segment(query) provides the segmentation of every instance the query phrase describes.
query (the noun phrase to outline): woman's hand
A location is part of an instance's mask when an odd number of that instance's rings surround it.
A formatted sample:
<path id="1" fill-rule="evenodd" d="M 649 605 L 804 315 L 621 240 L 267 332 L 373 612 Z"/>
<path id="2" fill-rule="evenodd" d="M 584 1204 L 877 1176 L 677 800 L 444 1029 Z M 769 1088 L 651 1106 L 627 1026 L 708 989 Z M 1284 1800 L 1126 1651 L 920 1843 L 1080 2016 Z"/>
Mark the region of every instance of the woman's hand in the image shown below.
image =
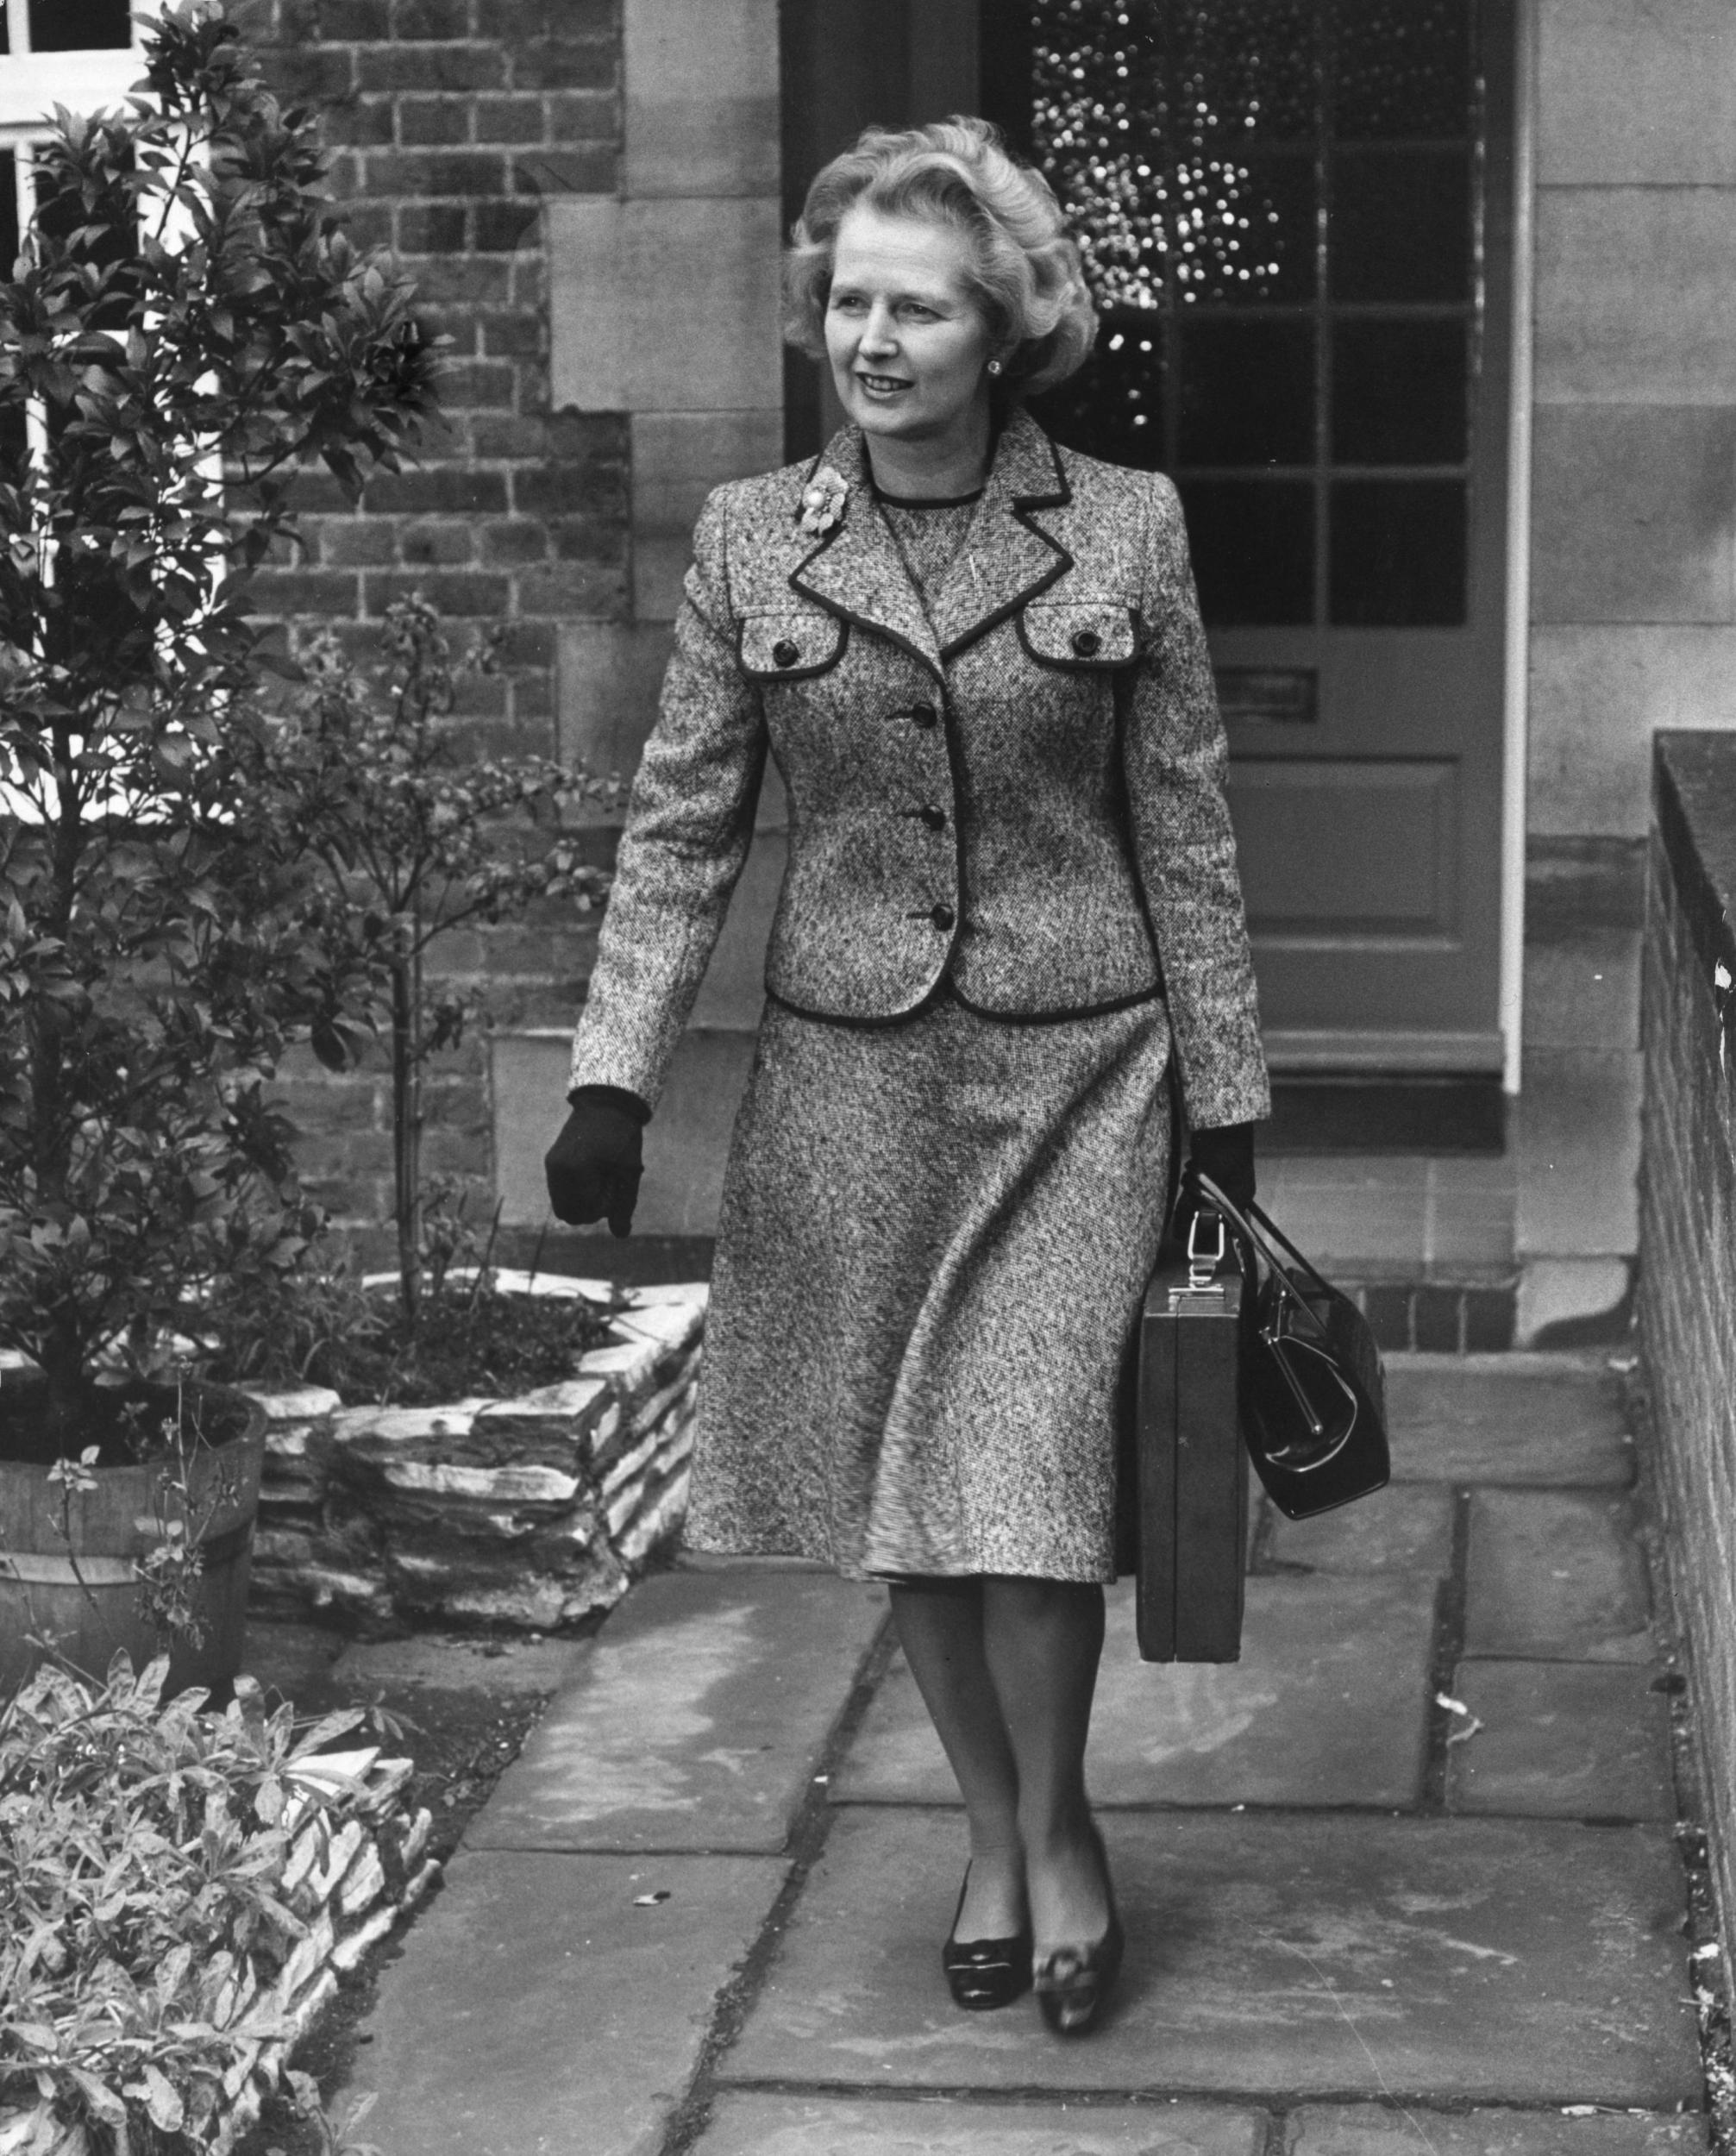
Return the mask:
<path id="1" fill-rule="evenodd" d="M 629 1235 L 642 1170 L 642 1131 L 651 1111 L 635 1093 L 607 1086 L 584 1086 L 568 1094 L 573 1112 L 545 1157 L 545 1170 L 551 1206 L 557 1219 L 569 1225 L 586 1225 L 605 1217 L 611 1234 L 623 1239 Z"/>
<path id="2" fill-rule="evenodd" d="M 1254 1123 L 1244 1123 L 1193 1131 L 1186 1179 L 1190 1184 L 1202 1173 L 1216 1184 L 1233 1206 L 1244 1213 L 1254 1200 L 1256 1191 Z"/>

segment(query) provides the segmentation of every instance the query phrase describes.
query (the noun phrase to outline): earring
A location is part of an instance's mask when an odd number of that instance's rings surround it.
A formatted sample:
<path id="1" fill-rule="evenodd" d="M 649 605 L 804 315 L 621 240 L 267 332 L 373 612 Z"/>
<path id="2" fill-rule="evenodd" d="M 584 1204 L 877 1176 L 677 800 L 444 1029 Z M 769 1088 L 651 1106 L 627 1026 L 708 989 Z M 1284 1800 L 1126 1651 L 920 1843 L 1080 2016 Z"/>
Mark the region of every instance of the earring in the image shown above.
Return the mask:
<path id="1" fill-rule="evenodd" d="M 1003 373 L 1003 363 L 999 358 L 991 358 L 987 364 L 987 372 L 990 376 L 998 377 Z"/>

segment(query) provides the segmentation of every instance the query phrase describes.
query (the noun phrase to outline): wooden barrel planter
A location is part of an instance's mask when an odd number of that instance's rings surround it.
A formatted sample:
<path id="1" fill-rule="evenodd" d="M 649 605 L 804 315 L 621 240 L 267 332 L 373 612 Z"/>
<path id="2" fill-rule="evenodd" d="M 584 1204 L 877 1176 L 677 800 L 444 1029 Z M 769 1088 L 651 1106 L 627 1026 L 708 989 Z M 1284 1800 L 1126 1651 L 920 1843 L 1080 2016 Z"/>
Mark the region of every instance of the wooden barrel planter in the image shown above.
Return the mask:
<path id="1" fill-rule="evenodd" d="M 250 1558 L 267 1427 L 264 1408 L 241 1392 L 218 1386 L 189 1389 L 189 1401 L 218 1440 L 192 1446 L 188 1462 L 189 1516 L 204 1562 L 193 1591 L 203 1633 L 161 1635 L 143 1605 L 138 1565 L 164 1541 L 160 1511 L 172 1522 L 181 1519 L 182 1505 L 163 1485 L 177 1473 L 172 1459 L 150 1458 L 141 1464 L 95 1465 L 96 1489 L 72 1494 L 63 1518 L 63 1493 L 40 1457 L 19 1459 L 9 1433 L 31 1414 L 41 1388 L 34 1373 L 7 1372 L 0 1387 L 0 1699 L 8 1695 L 43 1658 L 29 1635 L 53 1633 L 61 1653 L 81 1670 L 100 1678 L 116 1650 L 125 1649 L 137 1668 L 166 1648 L 171 1657 L 167 1689 L 226 1685 L 242 1668 Z M 176 1395 L 166 1388 L 153 1409 L 172 1410 Z"/>

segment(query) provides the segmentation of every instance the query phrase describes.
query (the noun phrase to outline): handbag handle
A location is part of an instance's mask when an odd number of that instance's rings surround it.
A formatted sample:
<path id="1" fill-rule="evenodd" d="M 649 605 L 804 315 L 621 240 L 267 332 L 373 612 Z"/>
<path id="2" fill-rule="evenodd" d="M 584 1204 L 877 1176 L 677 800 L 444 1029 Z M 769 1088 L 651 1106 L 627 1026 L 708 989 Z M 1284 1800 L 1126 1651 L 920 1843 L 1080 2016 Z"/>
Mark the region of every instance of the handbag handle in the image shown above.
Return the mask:
<path id="1" fill-rule="evenodd" d="M 1324 1345 L 1329 1340 L 1326 1328 L 1301 1294 L 1272 1247 L 1275 1239 L 1326 1295 L 1332 1292 L 1328 1283 L 1261 1208 L 1250 1204 L 1251 1219 L 1235 1206 L 1210 1176 L 1199 1171 L 1194 1177 L 1201 1191 L 1253 1249 L 1265 1259 L 1271 1275 L 1282 1294 L 1306 1319 L 1311 1329 Z"/>

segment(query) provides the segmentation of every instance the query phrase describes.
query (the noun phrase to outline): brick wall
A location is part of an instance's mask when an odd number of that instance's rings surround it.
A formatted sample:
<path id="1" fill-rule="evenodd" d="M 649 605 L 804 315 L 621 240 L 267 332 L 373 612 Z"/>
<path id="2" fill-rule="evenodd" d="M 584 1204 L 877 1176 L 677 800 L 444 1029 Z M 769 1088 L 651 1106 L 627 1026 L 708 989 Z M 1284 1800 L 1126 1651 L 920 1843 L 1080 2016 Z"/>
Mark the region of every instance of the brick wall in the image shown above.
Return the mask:
<path id="1" fill-rule="evenodd" d="M 1736 975 L 1736 940 L 1728 911 L 1736 887 L 1736 739 L 1711 733 L 1667 733 L 1658 736 L 1642 1002 L 1645 1092 L 1640 1197 L 1639 1321 L 1644 1363 L 1652 1404 L 1672 1585 L 1690 1648 L 1693 1711 L 1727 1940 L 1736 1916 L 1736 1796 L 1728 1765 L 1736 1754 L 1736 1081 L 1714 972 L 1720 962 Z"/>
<path id="2" fill-rule="evenodd" d="M 460 734 L 498 753 L 558 754 L 556 673 L 561 624 L 625 618 L 630 586 L 630 436 L 624 412 L 551 407 L 547 201 L 614 192 L 623 153 L 620 0 L 241 0 L 236 15 L 280 96 L 317 106 L 334 158 L 335 210 L 358 243 L 389 245 L 417 286 L 424 319 L 451 340 L 442 392 L 446 426 L 423 439 L 417 466 L 373 480 L 356 506 L 323 473 L 303 482 L 300 546 L 257 580 L 261 610 L 286 618 L 297 640 L 329 627 L 363 655 L 373 651 L 372 624 L 393 598 L 421 590 L 450 618 L 462 643 L 470 627 L 505 626 L 499 672 L 466 685 Z M 333 1079 L 304 1057 L 285 1074 L 285 1101 L 306 1136 L 303 1153 L 311 1187 L 342 1219 L 382 1220 L 390 1211 L 390 1116 L 382 1063 L 356 1077 Z M 458 939 L 442 969 L 488 981 L 493 1013 L 506 1024 L 568 1023 L 590 962 L 594 924 L 561 908 L 529 926 Z M 493 1177 L 484 1044 L 473 1041 L 429 1075 L 428 1169 L 473 1182 L 485 1215 Z"/>

